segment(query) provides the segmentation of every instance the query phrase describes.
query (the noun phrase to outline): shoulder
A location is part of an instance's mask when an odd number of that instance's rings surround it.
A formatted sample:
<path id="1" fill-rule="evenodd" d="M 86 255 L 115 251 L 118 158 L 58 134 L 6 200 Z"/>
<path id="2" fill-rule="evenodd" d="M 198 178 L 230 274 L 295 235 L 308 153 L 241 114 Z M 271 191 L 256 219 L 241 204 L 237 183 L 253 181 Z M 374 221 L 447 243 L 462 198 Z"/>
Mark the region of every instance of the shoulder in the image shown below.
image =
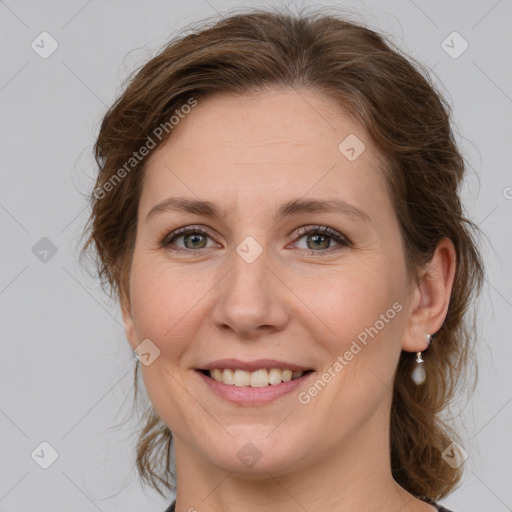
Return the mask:
<path id="1" fill-rule="evenodd" d="M 446 508 L 439 504 L 434 501 L 428 500 L 423 500 L 430 504 L 434 506 L 438 511 L 439 512 L 453 512 L 453 511 Z"/>
<path id="2" fill-rule="evenodd" d="M 175 499 L 171 504 L 165 511 L 166 512 L 175 512 Z M 451 511 L 446 511 L 449 512 Z"/>
<path id="3" fill-rule="evenodd" d="M 438 512 L 454 512 L 448 509 L 447 509 L 441 505 L 438 504 L 434 502 L 428 502 L 437 508 L 438 510 Z M 175 512 L 175 502 L 174 500 L 171 504 L 164 512 Z"/>

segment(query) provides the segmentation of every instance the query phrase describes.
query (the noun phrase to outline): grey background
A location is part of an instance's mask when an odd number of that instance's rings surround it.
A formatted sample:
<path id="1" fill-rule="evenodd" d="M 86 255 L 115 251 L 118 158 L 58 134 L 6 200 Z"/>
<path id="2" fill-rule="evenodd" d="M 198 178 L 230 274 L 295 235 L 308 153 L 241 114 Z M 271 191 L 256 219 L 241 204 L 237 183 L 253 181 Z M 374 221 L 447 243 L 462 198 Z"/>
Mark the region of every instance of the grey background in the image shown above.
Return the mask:
<path id="1" fill-rule="evenodd" d="M 134 423 L 121 421 L 131 413 L 133 356 L 123 333 L 119 310 L 102 292 L 96 280 L 78 263 L 76 244 L 88 211 L 83 195 L 92 188 L 95 171 L 91 151 L 105 107 L 114 100 L 127 73 L 147 59 L 182 26 L 232 7 L 263 5 L 256 2 L 231 2 L 223 0 L 151 1 L 54 0 L 50 1 L 0 0 L 0 78 L 1 160 L 0 217 L 2 240 L 0 275 L 1 354 L 0 364 L 0 511 L 163 511 L 171 499 L 163 500 L 154 492 L 141 489 L 133 465 Z M 453 106 L 457 135 L 471 167 L 464 193 L 467 211 L 489 237 L 483 248 L 488 274 L 480 305 L 479 388 L 468 403 L 461 402 L 463 413 L 460 420 L 468 456 L 464 484 L 442 503 L 457 512 L 512 511 L 512 416 L 511 337 L 512 300 L 511 259 L 512 178 L 509 157 L 512 137 L 511 1 L 377 0 L 322 3 L 352 8 L 371 26 L 388 33 L 404 50 L 432 69 L 435 78 Z M 45 30 L 59 43 L 56 51 L 44 60 L 30 45 Z M 455 30 L 470 44 L 457 59 L 449 55 L 441 43 Z M 58 452 L 58 459 L 44 470 L 30 456 L 36 450 L 41 461 L 52 453 L 39 443 L 46 441 Z M 292 2 L 284 10 L 315 4 Z M 462 43 L 460 39 L 449 43 L 457 51 Z"/>

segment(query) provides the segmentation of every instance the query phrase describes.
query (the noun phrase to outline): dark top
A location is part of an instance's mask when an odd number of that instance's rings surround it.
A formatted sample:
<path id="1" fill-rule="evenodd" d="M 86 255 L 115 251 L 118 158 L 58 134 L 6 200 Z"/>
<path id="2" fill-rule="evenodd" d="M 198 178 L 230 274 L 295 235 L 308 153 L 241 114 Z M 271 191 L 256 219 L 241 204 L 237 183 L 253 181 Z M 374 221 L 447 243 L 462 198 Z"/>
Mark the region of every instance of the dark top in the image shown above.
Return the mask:
<path id="1" fill-rule="evenodd" d="M 450 510 L 449 510 L 438 504 L 432 501 L 428 500 L 423 500 L 437 508 L 438 512 L 454 512 Z M 173 501 L 169 507 L 165 512 L 175 512 L 175 501 Z"/>

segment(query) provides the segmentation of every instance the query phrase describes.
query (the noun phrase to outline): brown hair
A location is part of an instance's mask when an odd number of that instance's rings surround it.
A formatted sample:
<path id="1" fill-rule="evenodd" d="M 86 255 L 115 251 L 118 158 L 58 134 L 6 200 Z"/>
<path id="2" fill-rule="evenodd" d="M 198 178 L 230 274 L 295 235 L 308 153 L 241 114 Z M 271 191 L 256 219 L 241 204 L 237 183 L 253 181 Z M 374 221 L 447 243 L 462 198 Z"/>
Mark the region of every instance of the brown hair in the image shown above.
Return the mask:
<path id="1" fill-rule="evenodd" d="M 451 239 L 456 249 L 457 267 L 447 317 L 424 356 L 428 378 L 422 386 L 411 385 L 410 374 L 415 363 L 414 354 L 402 351 L 395 374 L 390 429 L 392 474 L 397 483 L 418 498 L 441 499 L 453 490 L 461 480 L 462 466 L 454 468 L 443 460 L 441 452 L 459 437 L 439 416 L 452 402 L 462 377 L 470 362 L 476 367 L 473 355 L 473 327 L 467 319 L 472 301 L 480 291 L 484 274 L 482 261 L 474 237 L 478 229 L 463 213 L 459 191 L 465 172 L 465 162 L 456 145 L 450 122 L 451 110 L 422 66 L 403 56 L 398 48 L 375 32 L 346 18 L 321 12 L 295 15 L 253 10 L 227 16 L 171 41 L 128 80 L 127 87 L 104 117 L 95 147 L 95 156 L 99 169 L 95 190 L 90 196 L 92 211 L 84 233 L 87 237 L 81 253 L 94 244 L 98 273 L 102 283 L 122 301 L 129 301 L 128 280 L 135 239 L 138 201 L 143 180 L 144 160 L 127 171 L 126 163 L 133 153 L 146 144 L 157 128 L 167 123 L 174 112 L 193 98 L 197 101 L 216 93 L 244 94 L 276 87 L 307 88 L 334 99 L 363 126 L 386 162 L 385 176 L 401 227 L 405 260 L 411 277 L 417 280 L 424 264 L 430 260 L 439 241 L 444 237 Z M 144 425 L 137 444 L 137 467 L 142 479 L 163 495 L 161 488 L 173 489 L 173 477 L 170 470 L 171 432 L 149 404 L 144 414 Z M 170 129 L 155 145 L 160 147 L 172 133 Z M 124 165 L 123 179 L 113 180 Z M 137 398 L 137 362 L 135 369 L 135 402 Z"/>

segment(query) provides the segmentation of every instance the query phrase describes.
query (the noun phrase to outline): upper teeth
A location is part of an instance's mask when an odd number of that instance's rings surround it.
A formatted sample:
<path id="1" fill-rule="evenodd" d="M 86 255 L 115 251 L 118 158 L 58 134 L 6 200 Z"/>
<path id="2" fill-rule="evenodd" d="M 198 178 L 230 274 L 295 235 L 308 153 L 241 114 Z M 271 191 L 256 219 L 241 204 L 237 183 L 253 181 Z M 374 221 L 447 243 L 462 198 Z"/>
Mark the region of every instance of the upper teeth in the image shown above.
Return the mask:
<path id="1" fill-rule="evenodd" d="M 216 369 L 210 370 L 210 377 L 225 384 L 239 386 L 264 387 L 269 385 L 275 385 L 295 379 L 303 375 L 303 371 L 294 371 L 287 369 L 282 370 L 275 368 L 270 369 L 261 369 L 253 372 L 237 369 Z"/>

